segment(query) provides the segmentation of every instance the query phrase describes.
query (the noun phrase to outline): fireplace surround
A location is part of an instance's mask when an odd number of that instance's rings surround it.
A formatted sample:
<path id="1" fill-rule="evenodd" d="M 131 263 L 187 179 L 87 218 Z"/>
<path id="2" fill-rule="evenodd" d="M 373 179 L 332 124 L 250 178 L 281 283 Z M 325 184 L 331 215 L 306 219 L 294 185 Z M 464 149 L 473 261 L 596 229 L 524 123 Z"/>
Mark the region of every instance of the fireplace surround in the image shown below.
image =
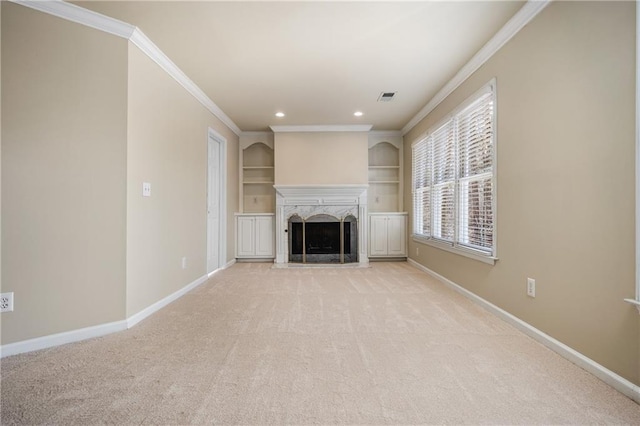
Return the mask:
<path id="1" fill-rule="evenodd" d="M 368 265 L 366 233 L 367 225 L 367 185 L 274 185 L 276 192 L 276 264 L 285 265 L 291 263 L 307 264 L 320 263 L 355 263 L 361 265 Z M 306 239 L 308 231 L 311 240 Z"/>

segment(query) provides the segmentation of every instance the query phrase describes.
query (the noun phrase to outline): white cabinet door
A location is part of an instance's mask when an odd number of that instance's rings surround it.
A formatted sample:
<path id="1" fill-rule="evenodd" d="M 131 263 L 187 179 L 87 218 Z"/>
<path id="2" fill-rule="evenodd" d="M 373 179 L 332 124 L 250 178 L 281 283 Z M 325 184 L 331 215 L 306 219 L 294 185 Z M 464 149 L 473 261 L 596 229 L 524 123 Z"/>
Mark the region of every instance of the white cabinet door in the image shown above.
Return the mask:
<path id="1" fill-rule="evenodd" d="M 387 219 L 387 254 L 390 256 L 406 256 L 406 216 L 389 216 Z"/>
<path id="2" fill-rule="evenodd" d="M 387 216 L 370 216 L 369 255 L 372 256 L 382 256 L 387 255 Z"/>
<path id="3" fill-rule="evenodd" d="M 239 216 L 237 219 L 237 257 L 248 256 L 253 256 L 255 253 L 255 217 L 245 217 Z"/>
<path id="4" fill-rule="evenodd" d="M 273 217 L 255 217 L 255 256 L 274 257 L 274 236 Z"/>

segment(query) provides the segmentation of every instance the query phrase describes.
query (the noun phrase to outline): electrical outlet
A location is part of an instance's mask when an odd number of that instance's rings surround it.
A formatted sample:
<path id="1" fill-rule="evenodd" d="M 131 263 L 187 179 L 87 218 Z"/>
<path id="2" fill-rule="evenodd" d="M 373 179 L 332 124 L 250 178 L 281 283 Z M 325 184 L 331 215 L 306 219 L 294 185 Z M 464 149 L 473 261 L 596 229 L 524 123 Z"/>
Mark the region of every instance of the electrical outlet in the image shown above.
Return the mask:
<path id="1" fill-rule="evenodd" d="M 536 290 L 535 285 L 536 287 L 535 279 L 529 278 L 527 278 L 527 295 L 530 297 L 535 298 L 535 292 Z"/>
<path id="2" fill-rule="evenodd" d="M 151 184 L 147 182 L 143 182 L 143 188 L 142 195 L 145 197 L 150 197 L 151 195 Z"/>
<path id="3" fill-rule="evenodd" d="M 187 265 L 187 258 L 185 257 L 182 258 L 182 264 L 181 262 L 182 268 L 182 269 L 186 269 Z"/>
<path id="4" fill-rule="evenodd" d="M 10 312 L 14 310 L 13 296 L 14 296 L 13 292 L 9 292 L 11 293 L 4 293 L 0 294 L 0 312 Z"/>

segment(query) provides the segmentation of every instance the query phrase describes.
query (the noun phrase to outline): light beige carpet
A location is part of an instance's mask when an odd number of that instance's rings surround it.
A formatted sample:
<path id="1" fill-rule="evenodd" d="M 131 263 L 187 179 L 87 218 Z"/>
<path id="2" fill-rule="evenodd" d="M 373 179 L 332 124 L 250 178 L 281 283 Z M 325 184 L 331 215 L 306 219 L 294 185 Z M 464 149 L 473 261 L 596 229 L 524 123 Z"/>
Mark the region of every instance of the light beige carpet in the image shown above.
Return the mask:
<path id="1" fill-rule="evenodd" d="M 1 424 L 222 424 L 626 424 L 640 424 L 640 407 L 629 399 L 418 270 L 405 263 L 376 263 L 367 269 L 272 269 L 269 264 L 236 264 L 130 330 L 96 339 L 1 360 Z"/>

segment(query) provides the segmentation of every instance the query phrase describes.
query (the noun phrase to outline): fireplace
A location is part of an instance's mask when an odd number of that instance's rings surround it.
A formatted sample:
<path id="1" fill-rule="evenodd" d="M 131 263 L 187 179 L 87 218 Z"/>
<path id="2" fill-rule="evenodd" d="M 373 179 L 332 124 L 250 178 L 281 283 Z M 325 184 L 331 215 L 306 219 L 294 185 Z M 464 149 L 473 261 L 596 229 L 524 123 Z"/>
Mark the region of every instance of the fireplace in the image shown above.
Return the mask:
<path id="1" fill-rule="evenodd" d="M 330 264 L 357 263 L 361 266 L 368 265 L 367 246 L 367 185 L 350 185 L 274 185 L 276 192 L 276 264 L 285 265 L 289 263 L 303 264 L 326 263 Z"/>
<path id="2" fill-rule="evenodd" d="M 296 263 L 351 263 L 358 262 L 357 243 L 357 219 L 353 216 L 348 216 L 342 220 L 330 215 L 321 214 L 310 217 L 306 220 L 295 214 L 290 217 L 288 222 L 289 246 L 289 262 Z"/>

